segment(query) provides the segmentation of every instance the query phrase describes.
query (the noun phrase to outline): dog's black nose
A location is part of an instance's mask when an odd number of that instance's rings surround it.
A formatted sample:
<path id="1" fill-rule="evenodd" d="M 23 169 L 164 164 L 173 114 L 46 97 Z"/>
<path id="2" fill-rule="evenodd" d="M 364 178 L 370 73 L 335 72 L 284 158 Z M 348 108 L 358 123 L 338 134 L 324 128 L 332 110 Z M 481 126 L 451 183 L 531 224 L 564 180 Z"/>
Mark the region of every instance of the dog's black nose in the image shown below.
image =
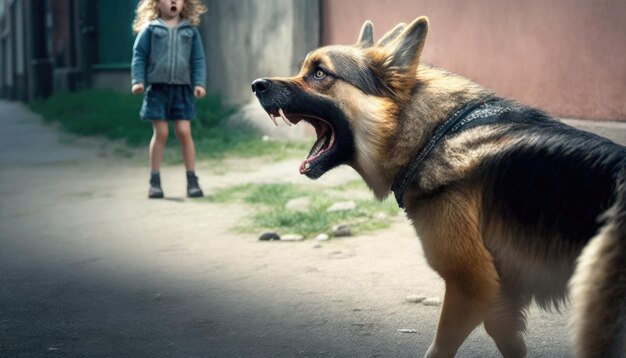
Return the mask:
<path id="1" fill-rule="evenodd" d="M 270 80 L 261 78 L 262 79 L 256 79 L 256 80 L 252 82 L 251 86 L 254 93 L 259 94 L 264 92 L 267 91 L 270 87 L 272 83 Z"/>

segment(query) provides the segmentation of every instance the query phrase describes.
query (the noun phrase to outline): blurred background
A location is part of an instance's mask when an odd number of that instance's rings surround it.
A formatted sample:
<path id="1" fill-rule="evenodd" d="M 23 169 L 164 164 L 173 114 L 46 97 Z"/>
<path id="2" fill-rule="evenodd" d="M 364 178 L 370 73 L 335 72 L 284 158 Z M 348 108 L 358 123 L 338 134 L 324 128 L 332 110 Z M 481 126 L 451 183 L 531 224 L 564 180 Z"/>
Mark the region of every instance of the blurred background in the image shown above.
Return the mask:
<path id="1" fill-rule="evenodd" d="M 595 120 L 626 121 L 626 22 L 622 20 L 626 11 L 626 1 L 622 0 L 504 0 L 448 1 L 426 0 L 230 0 L 204 0 L 210 11 L 204 15 L 200 28 L 207 56 L 209 93 L 217 93 L 226 104 L 243 107 L 253 100 L 249 85 L 256 77 L 292 75 L 307 52 L 321 45 L 354 42 L 363 21 L 369 19 L 374 21 L 376 39 L 399 22 L 409 22 L 421 15 L 428 15 L 431 25 L 423 59 L 465 76 L 506 96 L 547 110 L 557 117 Z M 0 97 L 23 101 L 45 98 L 59 91 L 80 91 L 86 89 L 110 89 L 121 92 L 129 92 L 131 50 L 134 38 L 130 27 L 138 0 L 0 0 Z"/>

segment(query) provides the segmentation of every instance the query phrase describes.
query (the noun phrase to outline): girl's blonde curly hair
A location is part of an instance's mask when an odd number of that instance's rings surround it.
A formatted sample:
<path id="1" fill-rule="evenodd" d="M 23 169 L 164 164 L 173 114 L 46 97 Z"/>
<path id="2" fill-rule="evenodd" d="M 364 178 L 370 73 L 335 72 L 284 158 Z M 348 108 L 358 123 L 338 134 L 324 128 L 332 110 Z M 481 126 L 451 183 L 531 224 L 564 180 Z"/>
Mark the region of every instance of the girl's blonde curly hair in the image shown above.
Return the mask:
<path id="1" fill-rule="evenodd" d="M 157 7 L 158 0 L 141 0 L 138 4 L 136 10 L 136 15 L 132 25 L 132 29 L 135 34 L 140 32 L 145 25 L 151 21 L 156 19 L 160 16 Z M 184 4 L 180 16 L 188 21 L 194 26 L 198 26 L 200 23 L 200 16 L 207 11 L 207 7 L 199 0 L 184 0 Z"/>

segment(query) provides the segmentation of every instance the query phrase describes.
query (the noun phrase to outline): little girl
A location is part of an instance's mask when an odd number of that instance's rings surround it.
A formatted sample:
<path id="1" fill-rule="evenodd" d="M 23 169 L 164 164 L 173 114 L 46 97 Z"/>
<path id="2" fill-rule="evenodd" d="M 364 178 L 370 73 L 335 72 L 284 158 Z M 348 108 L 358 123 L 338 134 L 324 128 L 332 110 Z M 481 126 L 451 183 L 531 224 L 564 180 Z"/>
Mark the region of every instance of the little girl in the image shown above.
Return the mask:
<path id="1" fill-rule="evenodd" d="M 131 68 L 132 74 L 132 94 L 145 94 L 140 112 L 141 119 L 152 121 L 153 133 L 149 149 L 151 172 L 149 198 L 163 198 L 164 194 L 161 188 L 159 171 L 164 148 L 168 135 L 168 122 L 173 121 L 175 133 L 181 147 L 182 156 L 187 173 L 187 197 L 203 197 L 195 171 L 195 150 L 189 121 L 195 116 L 194 97 L 201 98 L 206 94 L 206 73 L 204 51 L 199 32 L 196 27 L 200 22 L 200 15 L 208 10 L 197 0 L 141 0 L 137 6 L 133 29 L 137 36 L 134 44 Z"/>

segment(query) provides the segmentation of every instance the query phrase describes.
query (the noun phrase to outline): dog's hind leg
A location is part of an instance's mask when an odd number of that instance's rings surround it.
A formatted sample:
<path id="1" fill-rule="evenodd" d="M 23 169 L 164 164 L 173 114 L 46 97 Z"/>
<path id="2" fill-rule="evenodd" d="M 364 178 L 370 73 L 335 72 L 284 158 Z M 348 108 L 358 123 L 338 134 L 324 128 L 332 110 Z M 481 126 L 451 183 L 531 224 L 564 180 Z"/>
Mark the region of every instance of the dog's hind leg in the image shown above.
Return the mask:
<path id="1" fill-rule="evenodd" d="M 526 326 L 526 321 L 525 312 L 530 300 L 517 295 L 501 293 L 496 301 L 484 323 L 485 330 L 494 340 L 501 354 L 506 358 L 515 357 L 526 357 L 527 351 L 523 336 Z"/>
<path id="2" fill-rule="evenodd" d="M 626 357 L 626 175 L 623 175 L 618 190 L 617 200 L 613 206 L 604 216 L 607 222 L 598 235 L 589 242 L 580 256 L 575 273 L 570 284 L 573 311 L 571 325 L 573 336 L 573 342 L 576 355 L 581 358 L 598 357 Z"/>

